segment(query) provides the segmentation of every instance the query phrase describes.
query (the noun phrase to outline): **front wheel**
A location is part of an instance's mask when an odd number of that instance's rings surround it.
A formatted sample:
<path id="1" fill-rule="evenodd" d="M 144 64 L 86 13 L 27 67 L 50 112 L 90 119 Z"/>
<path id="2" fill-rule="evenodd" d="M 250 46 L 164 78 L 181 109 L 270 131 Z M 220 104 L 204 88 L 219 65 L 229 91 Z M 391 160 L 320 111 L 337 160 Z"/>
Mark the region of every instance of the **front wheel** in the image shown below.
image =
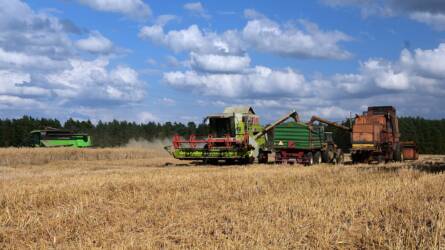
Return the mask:
<path id="1" fill-rule="evenodd" d="M 263 164 L 267 164 L 268 162 L 268 153 L 263 151 L 260 151 L 258 157 L 258 163 Z"/>

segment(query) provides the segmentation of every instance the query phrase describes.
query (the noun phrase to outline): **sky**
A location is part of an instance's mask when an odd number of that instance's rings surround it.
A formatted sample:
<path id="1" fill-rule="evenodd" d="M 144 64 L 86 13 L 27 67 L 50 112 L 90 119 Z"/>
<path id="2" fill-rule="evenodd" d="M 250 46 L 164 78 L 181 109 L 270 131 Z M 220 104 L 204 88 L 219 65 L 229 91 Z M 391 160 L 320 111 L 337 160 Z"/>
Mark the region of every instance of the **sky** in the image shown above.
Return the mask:
<path id="1" fill-rule="evenodd" d="M 203 2 L 138 0 L 0 0 L 0 118 L 15 118 L 23 116 L 99 121 L 126 120 L 142 123 L 153 121 L 199 122 L 208 114 L 222 112 L 225 106 L 250 104 L 261 117 L 263 123 L 270 122 L 294 108 L 305 120 L 314 115 L 337 121 L 362 112 L 369 106 L 394 105 L 401 116 L 419 116 L 432 119 L 445 119 L 445 0 L 350 0 L 282 1 L 207 1 Z"/>

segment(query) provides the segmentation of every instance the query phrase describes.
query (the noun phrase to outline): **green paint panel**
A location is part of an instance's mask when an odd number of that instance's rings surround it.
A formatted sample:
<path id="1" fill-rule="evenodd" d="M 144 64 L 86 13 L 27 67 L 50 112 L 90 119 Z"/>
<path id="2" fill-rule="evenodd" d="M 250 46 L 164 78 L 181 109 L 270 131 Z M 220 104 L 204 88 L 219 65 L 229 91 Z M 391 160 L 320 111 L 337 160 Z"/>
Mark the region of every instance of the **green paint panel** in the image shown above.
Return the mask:
<path id="1" fill-rule="evenodd" d="M 40 142 L 42 147 L 71 147 L 78 148 L 91 147 L 92 145 L 90 137 L 88 136 L 86 141 L 82 138 L 62 139 L 61 139 L 41 140 Z"/>
<path id="2" fill-rule="evenodd" d="M 317 149 L 321 148 L 325 140 L 324 135 L 324 131 L 323 127 L 313 126 L 312 132 L 309 128 L 309 126 L 303 123 L 289 122 L 290 123 L 285 123 L 275 127 L 274 132 L 274 138 L 273 140 L 275 148 L 285 148 L 308 149 Z"/>

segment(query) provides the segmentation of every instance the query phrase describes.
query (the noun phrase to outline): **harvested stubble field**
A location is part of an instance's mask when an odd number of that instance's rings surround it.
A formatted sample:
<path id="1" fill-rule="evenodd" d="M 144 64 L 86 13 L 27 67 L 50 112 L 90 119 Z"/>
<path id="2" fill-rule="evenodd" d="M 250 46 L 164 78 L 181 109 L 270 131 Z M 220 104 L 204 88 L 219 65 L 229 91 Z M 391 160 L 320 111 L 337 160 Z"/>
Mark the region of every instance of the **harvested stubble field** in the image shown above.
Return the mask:
<path id="1" fill-rule="evenodd" d="M 323 165 L 310 167 L 263 165 L 241 166 L 180 166 L 160 149 L 124 149 L 4 149 L 0 151 L 0 248 L 244 248 L 322 248 L 445 249 L 445 176 L 442 172 L 444 157 L 428 158 L 416 163 L 382 165 L 340 166 Z"/>

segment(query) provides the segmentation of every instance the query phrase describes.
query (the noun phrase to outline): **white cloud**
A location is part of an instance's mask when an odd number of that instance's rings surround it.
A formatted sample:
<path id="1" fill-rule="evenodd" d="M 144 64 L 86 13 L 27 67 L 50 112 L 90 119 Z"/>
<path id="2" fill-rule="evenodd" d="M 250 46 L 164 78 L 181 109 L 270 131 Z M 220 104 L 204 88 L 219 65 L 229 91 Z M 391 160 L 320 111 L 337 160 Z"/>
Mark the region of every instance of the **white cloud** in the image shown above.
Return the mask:
<path id="1" fill-rule="evenodd" d="M 144 96 L 144 91 L 142 83 L 139 79 L 137 72 L 130 68 L 125 66 L 121 66 L 108 70 L 108 60 L 102 59 L 97 59 L 93 61 L 89 61 L 70 59 L 71 68 L 63 71 L 48 75 L 47 78 L 48 83 L 54 86 L 53 91 L 61 98 L 75 101 L 88 100 L 94 102 L 106 101 L 106 100 L 120 103 L 125 102 L 131 102 L 140 101 Z"/>
<path id="2" fill-rule="evenodd" d="M 24 97 L 22 96 L 34 97 L 43 96 L 47 96 L 50 94 L 49 90 L 43 88 L 32 86 L 27 86 L 26 84 L 31 82 L 30 74 L 5 70 L 0 70 L 0 95 L 14 95 Z"/>
<path id="3" fill-rule="evenodd" d="M 165 105 L 169 106 L 173 106 L 177 103 L 176 102 L 175 100 L 170 98 L 165 97 L 161 99 L 160 98 L 160 102 Z"/>
<path id="4" fill-rule="evenodd" d="M 348 5 L 360 7 L 365 17 L 372 15 L 392 16 L 397 15 L 406 15 L 413 20 L 426 24 L 439 31 L 445 30 L 445 1 L 437 0 L 399 0 L 383 1 L 361 0 L 322 0 L 322 2 L 330 6 L 336 7 L 341 6 L 348 6 Z"/>
<path id="5" fill-rule="evenodd" d="M 407 50 L 403 50 L 401 56 L 401 62 L 404 67 L 411 70 L 424 77 L 430 78 L 445 79 L 445 43 L 441 43 L 436 49 L 428 50 L 416 49 L 413 53 Z"/>
<path id="6" fill-rule="evenodd" d="M 200 74 L 194 71 L 178 72 L 168 72 L 164 74 L 164 81 L 170 85 L 177 88 L 188 88 L 197 91 L 206 95 L 227 97 L 272 96 L 281 95 L 304 96 L 309 94 L 309 89 L 304 76 L 290 69 L 278 70 L 273 70 L 269 68 L 260 66 L 256 66 L 241 73 L 231 74 Z"/>
<path id="7" fill-rule="evenodd" d="M 56 115 L 65 116 L 68 110 L 80 109 L 80 105 L 108 110 L 111 104 L 113 109 L 127 105 L 132 105 L 141 101 L 145 94 L 144 82 L 140 80 L 137 72 L 131 68 L 112 61 L 113 67 L 109 66 L 111 59 L 95 58 L 94 53 L 106 54 L 114 51 L 113 43 L 95 30 L 86 38 L 74 42 L 70 37 L 70 33 L 75 31 L 73 27 L 67 27 L 68 21 L 62 21 L 46 12 L 37 12 L 33 10 L 24 2 L 16 0 L 1 1 L 0 15 L 0 108 L 9 114 L 23 114 L 32 108 L 34 114 L 52 116 Z M 93 52 L 85 60 L 83 51 Z"/>
<path id="8" fill-rule="evenodd" d="M 200 71 L 210 72 L 217 73 L 236 73 L 241 71 L 249 67 L 251 59 L 248 55 L 237 56 L 235 55 L 228 55 L 206 54 L 200 54 L 191 52 L 190 58 L 190 62 L 193 69 Z"/>
<path id="9" fill-rule="evenodd" d="M 206 18 L 210 18 L 210 15 L 208 15 L 201 2 L 192 2 L 184 4 L 183 8 L 202 17 Z"/>
<path id="10" fill-rule="evenodd" d="M 77 40 L 76 45 L 79 49 L 92 53 L 106 54 L 111 52 L 113 49 L 113 43 L 107 38 L 103 36 L 103 35 L 96 31 L 95 31 L 90 34 L 88 38 Z"/>
<path id="11" fill-rule="evenodd" d="M 156 18 L 156 25 L 163 27 L 164 26 L 168 23 L 172 21 L 179 20 L 181 19 L 178 16 L 169 14 L 165 14 L 167 15 L 161 15 Z"/>
<path id="12" fill-rule="evenodd" d="M 138 114 L 138 120 L 140 123 L 157 122 L 160 120 L 157 116 L 149 112 L 146 112 L 146 111 Z"/>
<path id="13" fill-rule="evenodd" d="M 64 66 L 63 62 L 52 59 L 47 56 L 41 55 L 36 55 L 19 52 L 7 51 L 0 47 L 0 67 L 19 68 L 47 69 L 56 69 Z"/>
<path id="14" fill-rule="evenodd" d="M 151 14 L 151 10 L 148 4 L 141 0 L 76 0 L 80 3 L 88 6 L 96 10 L 108 12 L 119 13 L 135 19 L 147 19 Z"/>
<path id="15" fill-rule="evenodd" d="M 411 14 L 410 13 L 410 18 L 419 22 L 429 25 L 435 29 L 439 31 L 444 31 L 445 29 L 445 13 L 440 13 L 420 12 L 415 12 Z"/>
<path id="16" fill-rule="evenodd" d="M 245 40 L 249 45 L 261 51 L 293 57 L 306 58 L 346 59 L 350 58 L 351 54 L 347 51 L 340 48 L 338 44 L 339 42 L 352 40 L 348 35 L 338 31 L 321 31 L 316 24 L 306 21 L 300 21 L 303 29 L 292 26 L 288 27 L 284 27 L 273 21 L 265 18 L 249 20 L 242 33 Z"/>
<path id="17" fill-rule="evenodd" d="M 36 109 L 44 107 L 42 103 L 30 98 L 24 98 L 15 96 L 3 95 L 0 94 L 0 109 Z"/>
<path id="18" fill-rule="evenodd" d="M 215 53 L 234 54 L 239 53 L 242 51 L 240 42 L 233 30 L 229 30 L 220 35 L 212 32 L 202 32 L 197 25 L 190 25 L 187 29 L 177 30 L 172 30 L 165 33 L 163 27 L 158 25 L 146 26 L 141 29 L 139 33 L 139 37 L 153 41 L 153 42 L 161 44 L 176 52 L 187 51 L 192 51 L 202 53 Z"/>

